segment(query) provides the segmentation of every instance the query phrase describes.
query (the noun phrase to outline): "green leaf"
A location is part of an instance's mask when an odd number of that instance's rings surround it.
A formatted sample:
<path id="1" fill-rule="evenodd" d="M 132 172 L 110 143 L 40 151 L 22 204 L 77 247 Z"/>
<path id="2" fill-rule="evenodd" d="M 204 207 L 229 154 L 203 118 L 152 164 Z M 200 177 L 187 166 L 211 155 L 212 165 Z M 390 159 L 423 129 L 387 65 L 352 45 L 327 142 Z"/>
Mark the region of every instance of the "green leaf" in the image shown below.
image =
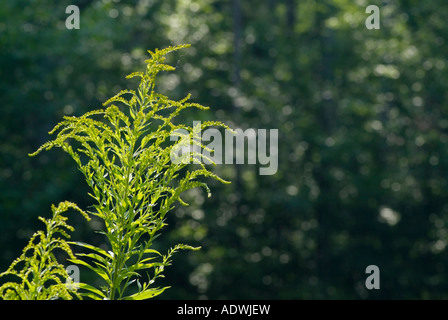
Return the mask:
<path id="1" fill-rule="evenodd" d="M 90 269 L 103 278 L 107 283 L 111 283 L 111 281 L 108 274 L 101 268 L 100 267 L 96 267 L 82 260 L 76 258 L 74 259 L 67 259 L 71 262 L 77 264 L 82 265 Z"/>
<path id="2" fill-rule="evenodd" d="M 76 242 L 70 241 L 69 244 L 77 245 L 94 251 L 101 255 L 102 255 L 110 259 L 112 259 L 112 256 L 106 251 L 105 250 L 95 246 L 81 242 Z"/>
<path id="3" fill-rule="evenodd" d="M 106 295 L 102 292 L 96 288 L 90 285 L 83 283 L 79 283 L 79 288 L 82 289 L 89 291 L 91 293 L 82 293 L 82 295 L 83 295 L 96 300 L 102 300 L 107 299 Z"/>
<path id="4" fill-rule="evenodd" d="M 164 291 L 169 288 L 170 288 L 168 285 L 167 287 L 161 288 L 157 288 L 147 289 L 143 291 L 132 295 L 125 298 L 125 300 L 142 300 L 149 299 L 161 294 Z"/>

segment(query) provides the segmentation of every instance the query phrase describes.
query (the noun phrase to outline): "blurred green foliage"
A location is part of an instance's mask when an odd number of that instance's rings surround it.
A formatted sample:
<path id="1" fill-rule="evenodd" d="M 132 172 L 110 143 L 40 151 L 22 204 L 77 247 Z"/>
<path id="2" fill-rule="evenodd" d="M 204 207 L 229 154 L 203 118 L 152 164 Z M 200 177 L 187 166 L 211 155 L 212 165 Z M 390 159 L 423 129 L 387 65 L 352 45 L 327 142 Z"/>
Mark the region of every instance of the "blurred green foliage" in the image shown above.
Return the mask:
<path id="1" fill-rule="evenodd" d="M 97 107 L 113 93 L 121 90 L 125 75 L 135 70 L 146 57 L 146 50 L 191 42 L 191 48 L 170 58 L 179 71 L 161 76 L 160 90 L 176 100 L 192 92 L 192 100 L 211 107 L 210 111 L 191 115 L 185 122 L 196 120 L 220 120 L 235 128 L 279 129 L 279 171 L 273 176 L 259 176 L 255 165 L 217 165 L 216 172 L 233 182 L 231 186 L 211 185 L 214 195 L 208 200 L 200 189 L 184 195 L 192 206 L 178 209 L 168 217 L 169 228 L 157 245 L 162 249 L 180 241 L 202 246 L 202 251 L 180 254 L 166 271 L 166 279 L 172 286 L 161 299 L 366 299 L 448 299 L 447 247 L 448 97 L 447 37 L 448 3 L 444 1 L 364 0 L 311 1 L 279 0 L 256 1 L 228 0 L 95 0 L 63 1 L 3 0 L 0 5 L 0 87 L 1 107 L 0 132 L 0 270 L 5 270 L 40 226 L 36 216 L 45 214 L 52 203 L 69 199 L 84 209 L 91 204 L 82 176 L 67 155 L 56 150 L 32 159 L 26 156 L 48 139 L 47 132 L 65 115 L 80 115 Z M 96 219 L 87 224 L 80 219 L 71 223 L 76 227 L 75 237 L 100 245 L 94 233 Z M 365 267 L 377 264 L 381 271 L 381 290 L 365 290 Z M 368 30 L 364 25 L 367 5 L 378 5 L 381 12 L 381 29 Z M 71 4 L 78 5 L 81 12 L 81 29 L 67 31 L 65 8 Z"/>

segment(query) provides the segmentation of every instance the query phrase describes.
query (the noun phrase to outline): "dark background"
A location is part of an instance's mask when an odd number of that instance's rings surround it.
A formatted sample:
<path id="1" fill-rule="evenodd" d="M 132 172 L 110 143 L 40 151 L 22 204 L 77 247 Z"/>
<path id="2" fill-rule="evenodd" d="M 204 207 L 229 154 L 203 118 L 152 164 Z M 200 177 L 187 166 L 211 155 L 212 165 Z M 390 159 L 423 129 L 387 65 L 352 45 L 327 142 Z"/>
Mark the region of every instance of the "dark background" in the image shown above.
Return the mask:
<path id="1" fill-rule="evenodd" d="M 162 0 L 122 1 L 118 0 L 50 1 L 1 0 L 0 10 L 0 270 L 4 271 L 19 254 L 31 235 L 43 226 L 36 216 L 49 217 L 51 204 L 69 199 L 85 209 L 92 204 L 84 178 L 67 154 L 58 149 L 30 158 L 26 155 L 51 138 L 47 132 L 66 115 L 80 115 L 95 108 L 122 89 L 135 87 L 135 82 L 123 79 L 125 75 L 142 69 L 148 50 L 189 42 L 192 47 L 171 55 L 169 62 L 177 67 L 177 71 L 160 75 L 158 90 L 177 100 L 191 91 L 193 101 L 210 106 L 210 111 L 190 111 L 185 114 L 185 123 L 191 125 L 193 120 L 220 120 L 236 128 L 279 129 L 278 172 L 271 176 L 259 176 L 257 165 L 218 165 L 215 171 L 234 182 L 229 186 L 209 181 L 213 194 L 209 199 L 202 190 L 196 189 L 183 196 L 192 205 L 174 210 L 156 246 L 163 251 L 179 242 L 203 246 L 200 252 L 183 252 L 176 255 L 161 284 L 173 286 L 158 299 L 447 299 L 448 171 L 447 39 L 448 3 L 444 0 L 418 1 L 314 0 Z M 73 215 L 71 222 L 77 228 L 73 238 L 97 244 L 105 239 L 91 232 L 94 226 Z M 381 290 L 365 289 L 365 268 L 373 263 L 381 270 Z M 368 30 L 365 25 L 367 5 L 377 5 L 381 11 L 380 30 Z M 67 30 L 65 8 L 71 4 L 80 6 L 80 30 Z"/>

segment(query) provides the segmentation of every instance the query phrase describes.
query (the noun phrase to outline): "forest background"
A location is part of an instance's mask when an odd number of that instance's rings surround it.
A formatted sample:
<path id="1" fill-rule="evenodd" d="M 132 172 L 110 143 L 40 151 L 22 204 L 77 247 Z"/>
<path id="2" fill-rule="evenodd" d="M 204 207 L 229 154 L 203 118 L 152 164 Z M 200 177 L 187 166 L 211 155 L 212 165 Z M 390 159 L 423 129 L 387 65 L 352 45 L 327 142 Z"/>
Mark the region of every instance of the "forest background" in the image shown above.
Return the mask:
<path id="1" fill-rule="evenodd" d="M 123 76 L 141 68 L 149 50 L 189 42 L 191 47 L 172 56 L 170 63 L 177 67 L 176 72 L 162 74 L 158 88 L 172 99 L 179 99 L 191 92 L 193 101 L 212 107 L 208 112 L 190 112 L 184 122 L 219 120 L 234 128 L 279 129 L 278 170 L 274 175 L 258 175 L 258 165 L 219 164 L 214 170 L 233 183 L 228 185 L 210 182 L 213 194 L 210 199 L 198 188 L 185 195 L 191 206 L 177 208 L 167 219 L 169 226 L 155 244 L 163 250 L 178 242 L 202 246 L 202 250 L 178 254 L 166 272 L 165 284 L 173 286 L 157 299 L 448 299 L 448 89 L 448 27 L 448 2 L 440 0 L 425 1 L 409 0 L 321 0 L 163 0 L 88 0 L 68 1 L 1 0 L 0 10 L 0 270 L 4 271 L 21 252 L 31 235 L 42 227 L 36 216 L 49 216 L 51 203 L 69 200 L 86 209 L 91 203 L 83 177 L 67 154 L 56 150 L 29 159 L 27 155 L 49 139 L 48 131 L 66 115 L 79 115 L 99 107 L 110 95 L 130 86 Z M 73 238 L 100 245 L 103 239 L 92 231 L 99 228 L 95 219 L 89 224 L 74 216 L 72 224 L 77 228 Z M 381 287 L 378 291 L 365 288 L 367 265 L 379 266 Z M 80 29 L 66 29 L 66 8 L 71 4 L 80 8 Z M 368 29 L 365 25 L 368 5 L 377 5 L 380 11 L 380 29 Z M 81 271 L 81 279 L 91 276 L 85 271 Z"/>

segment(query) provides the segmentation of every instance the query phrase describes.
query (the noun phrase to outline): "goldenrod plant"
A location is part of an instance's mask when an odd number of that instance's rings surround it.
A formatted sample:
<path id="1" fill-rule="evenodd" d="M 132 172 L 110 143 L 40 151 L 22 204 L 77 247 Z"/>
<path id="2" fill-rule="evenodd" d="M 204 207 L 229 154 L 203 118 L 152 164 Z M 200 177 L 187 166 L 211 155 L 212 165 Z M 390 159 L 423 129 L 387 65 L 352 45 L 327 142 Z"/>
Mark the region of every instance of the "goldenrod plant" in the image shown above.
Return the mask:
<path id="1" fill-rule="evenodd" d="M 73 297 L 82 298 L 74 286 L 67 285 L 68 275 L 65 267 L 56 260 L 55 251 L 58 249 L 66 252 L 70 258 L 74 259 L 75 257 L 66 239 L 71 238 L 67 232 L 73 231 L 75 229 L 66 222 L 67 218 L 61 214 L 71 208 L 77 210 L 88 220 L 90 220 L 87 214 L 74 204 L 67 201 L 61 203 L 56 207 L 52 206 L 53 216 L 49 219 L 39 218 L 46 226 L 46 231 L 37 231 L 31 238 L 28 244 L 24 249 L 22 255 L 14 261 L 6 271 L 0 274 L 0 276 L 12 276 L 17 280 L 6 283 L 0 287 L 0 297 L 6 300 L 45 300 L 60 299 L 71 300 Z"/>
<path id="2" fill-rule="evenodd" d="M 65 117 L 49 134 L 57 133 L 57 137 L 41 146 L 32 156 L 55 147 L 60 147 L 72 157 L 92 190 L 89 194 L 95 201 L 88 214 L 97 217 L 104 223 L 103 234 L 109 247 L 105 249 L 81 242 L 66 242 L 52 238 L 54 233 L 49 233 L 46 237 L 40 236 L 41 242 L 52 241 L 67 252 L 71 263 L 89 268 L 102 279 L 103 285 L 98 287 L 92 284 L 81 283 L 68 289 L 62 287 L 62 278 L 66 276 L 59 264 L 53 269 L 46 270 L 50 278 L 54 278 L 58 286 L 46 287 L 45 279 L 37 280 L 44 293 L 40 295 L 34 294 L 35 288 L 29 285 L 7 284 L 0 288 L 3 298 L 38 299 L 57 298 L 64 299 L 74 297 L 106 300 L 125 299 L 137 300 L 153 298 L 169 287 L 153 287 L 154 281 L 163 276 L 163 269 L 170 264 L 172 255 L 180 249 L 196 250 L 200 248 L 179 244 L 162 254 L 154 249 L 153 242 L 165 225 L 165 216 L 174 206 L 176 202 L 187 205 L 180 197 L 184 191 L 202 186 L 210 197 L 210 191 L 206 183 L 197 178 L 212 178 L 224 183 L 228 183 L 205 167 L 201 150 L 206 148 L 197 132 L 207 127 L 216 126 L 232 130 L 222 123 L 214 121 L 201 122 L 198 128 L 174 123 L 175 119 L 185 108 L 209 109 L 199 104 L 189 101 L 190 95 L 179 101 L 174 101 L 155 91 L 156 77 L 160 71 L 170 71 L 176 68 L 164 63 L 166 54 L 190 46 L 180 45 L 149 52 L 151 58 L 145 61 L 146 71 L 132 73 L 126 78 L 141 78 L 137 90 L 123 90 L 104 103 L 105 109 L 95 110 L 78 117 Z M 185 152 L 180 156 L 190 161 L 171 161 L 179 154 L 178 150 L 186 147 L 184 141 L 194 141 L 191 152 Z M 46 264 L 42 261 L 26 259 L 27 246 L 21 259 L 27 261 L 26 268 L 40 270 L 34 263 Z M 82 253 L 73 254 L 68 245 L 81 249 Z M 24 282 L 29 281 L 27 270 L 21 278 Z M 172 137 L 180 137 L 177 142 L 172 142 Z M 61 221 L 62 217 L 58 215 L 55 221 Z M 45 247 L 51 257 L 51 248 Z M 208 157 L 206 163 L 214 163 Z M 79 210 L 75 205 L 67 205 Z M 33 277 L 40 277 L 35 272 Z"/>

